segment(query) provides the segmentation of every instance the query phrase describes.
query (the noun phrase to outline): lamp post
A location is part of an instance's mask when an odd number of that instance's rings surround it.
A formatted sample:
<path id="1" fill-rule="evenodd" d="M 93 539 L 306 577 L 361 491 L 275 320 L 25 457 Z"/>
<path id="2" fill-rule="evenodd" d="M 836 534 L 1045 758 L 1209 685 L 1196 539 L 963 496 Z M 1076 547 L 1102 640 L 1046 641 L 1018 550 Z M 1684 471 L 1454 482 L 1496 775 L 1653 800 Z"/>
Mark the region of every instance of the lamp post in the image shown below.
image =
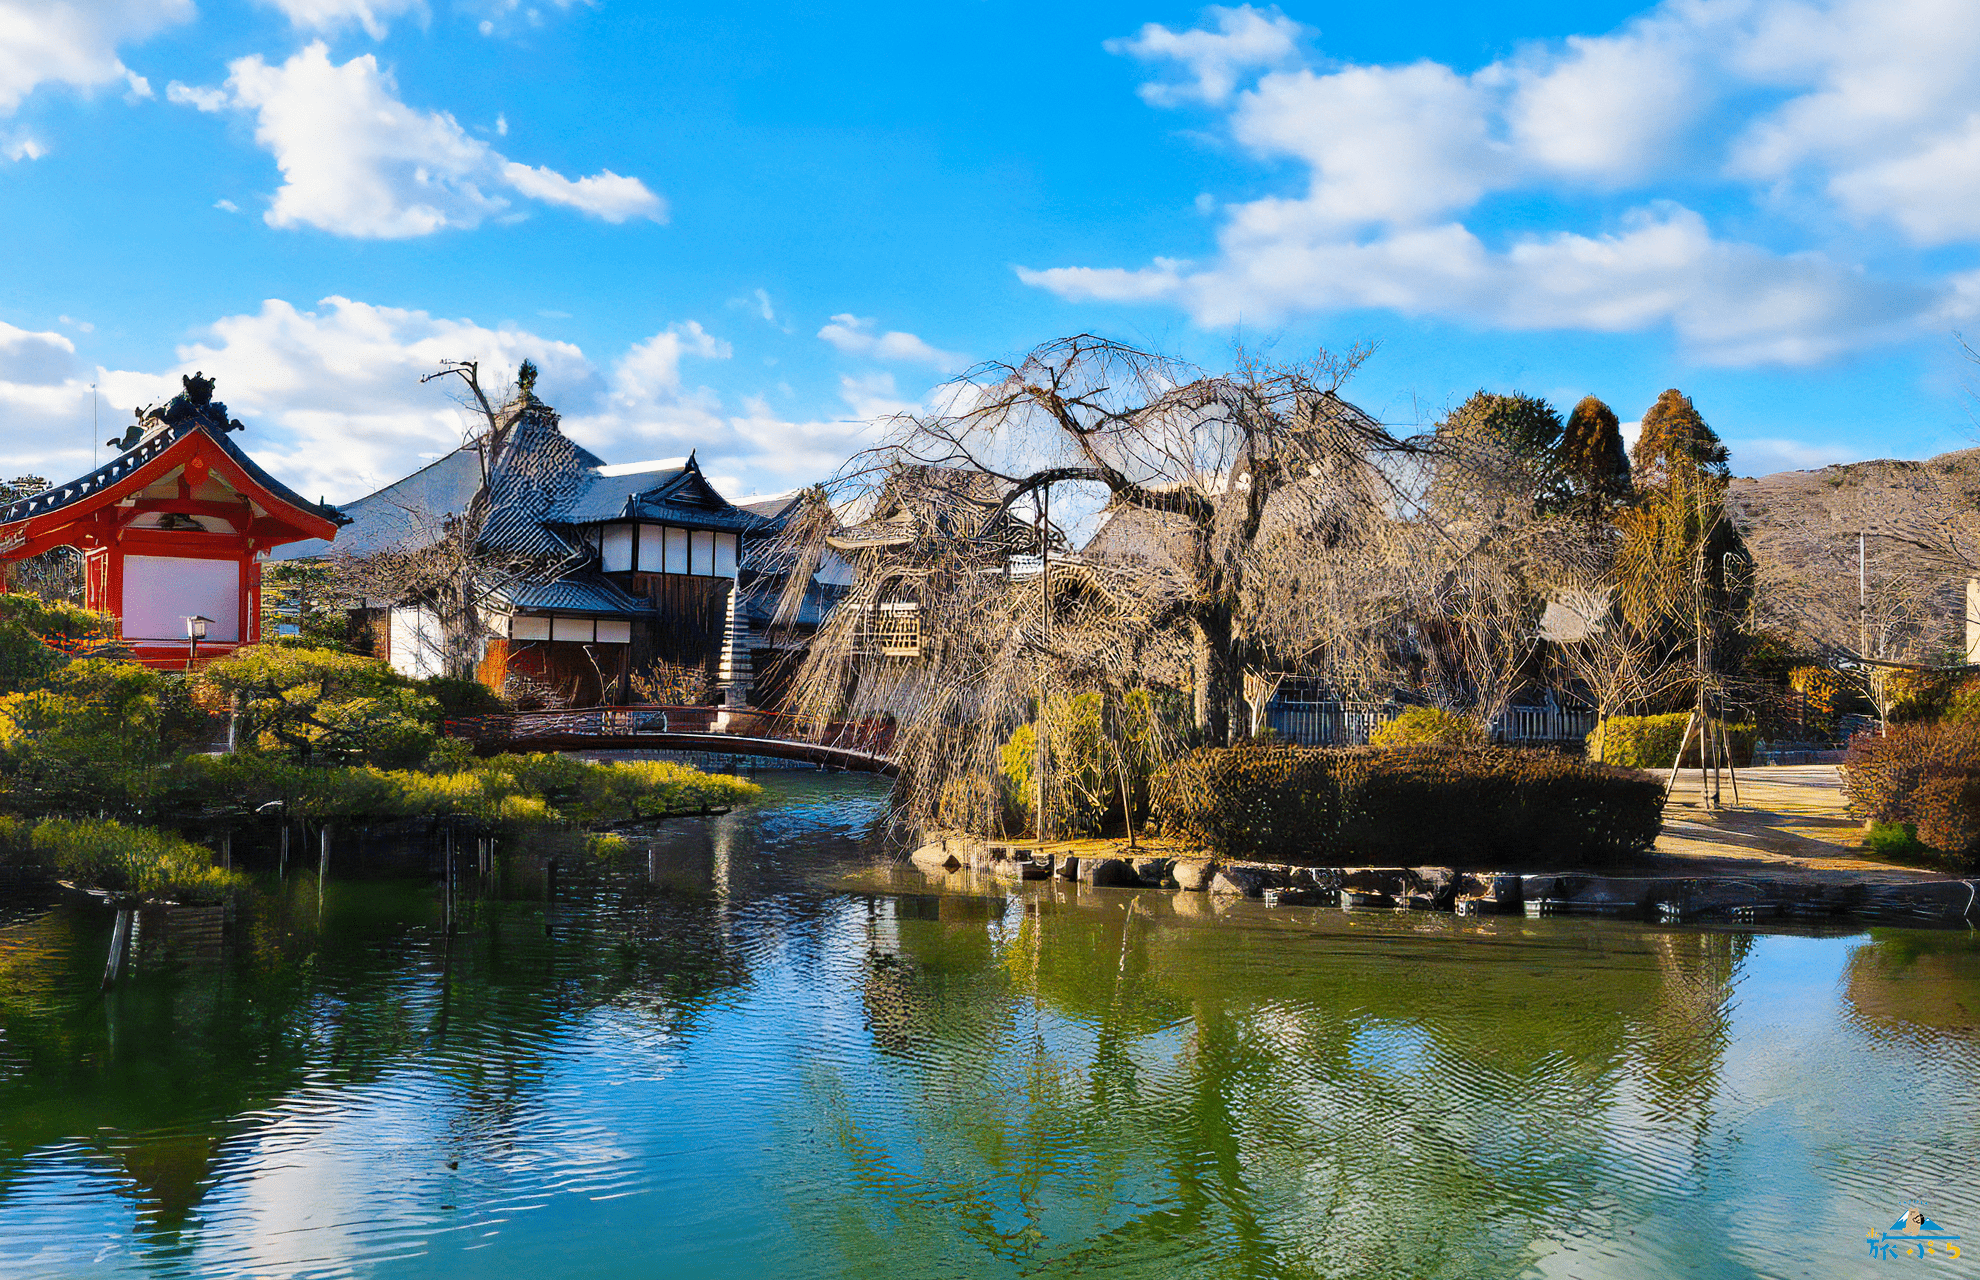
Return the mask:
<path id="1" fill-rule="evenodd" d="M 214 620 L 201 615 L 192 615 L 184 619 L 189 642 L 187 671 L 192 671 L 196 661 L 198 643 L 206 637 L 208 625 Z"/>

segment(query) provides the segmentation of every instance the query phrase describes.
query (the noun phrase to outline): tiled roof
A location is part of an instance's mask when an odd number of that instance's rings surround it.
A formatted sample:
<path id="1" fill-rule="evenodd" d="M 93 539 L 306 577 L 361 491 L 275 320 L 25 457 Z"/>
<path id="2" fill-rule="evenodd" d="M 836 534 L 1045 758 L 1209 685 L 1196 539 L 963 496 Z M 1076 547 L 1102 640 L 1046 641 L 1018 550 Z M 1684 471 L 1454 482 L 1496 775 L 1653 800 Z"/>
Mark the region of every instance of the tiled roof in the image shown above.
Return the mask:
<path id="1" fill-rule="evenodd" d="M 198 409 L 175 423 L 156 423 L 135 447 L 79 478 L 18 499 L 0 508 L 0 525 L 33 518 L 82 502 L 124 479 L 188 435 L 201 430 L 260 487 L 285 504 L 340 525 L 348 522 L 336 507 L 307 500 L 270 475 L 228 439 L 228 432 L 239 427 L 225 417 L 225 406 L 216 402 Z"/>
<path id="2" fill-rule="evenodd" d="M 542 612 L 561 611 L 623 615 L 643 615 L 652 613 L 651 603 L 626 592 L 607 579 L 589 572 L 578 572 L 552 582 L 524 584 L 510 588 L 503 593 L 512 608 Z"/>

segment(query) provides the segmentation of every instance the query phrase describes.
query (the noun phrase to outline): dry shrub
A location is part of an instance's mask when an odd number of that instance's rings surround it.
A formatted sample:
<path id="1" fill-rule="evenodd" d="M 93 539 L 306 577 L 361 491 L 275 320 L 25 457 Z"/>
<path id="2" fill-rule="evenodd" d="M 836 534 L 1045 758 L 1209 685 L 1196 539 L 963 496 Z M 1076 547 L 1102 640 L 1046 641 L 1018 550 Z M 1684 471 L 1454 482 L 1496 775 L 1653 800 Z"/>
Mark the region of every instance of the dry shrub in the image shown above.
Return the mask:
<path id="1" fill-rule="evenodd" d="M 1874 822 L 1913 825 L 1919 841 L 1938 853 L 1953 867 L 1964 870 L 1980 862 L 1980 720 L 1947 723 L 1891 725 L 1884 735 L 1861 734 L 1852 743 L 1842 769 L 1850 816 Z"/>

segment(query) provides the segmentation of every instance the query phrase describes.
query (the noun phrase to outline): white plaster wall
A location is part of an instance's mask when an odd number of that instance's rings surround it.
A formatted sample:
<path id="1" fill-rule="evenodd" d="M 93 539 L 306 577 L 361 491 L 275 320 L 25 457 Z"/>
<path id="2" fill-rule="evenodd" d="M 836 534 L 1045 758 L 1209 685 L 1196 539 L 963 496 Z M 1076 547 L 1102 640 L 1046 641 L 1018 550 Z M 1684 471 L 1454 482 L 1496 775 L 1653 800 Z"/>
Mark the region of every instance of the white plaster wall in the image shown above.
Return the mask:
<path id="1" fill-rule="evenodd" d="M 237 561 L 132 555 L 124 557 L 123 596 L 123 634 L 127 640 L 187 640 L 185 618 L 196 614 L 211 618 L 206 637 L 209 641 L 237 642 L 240 638 L 240 566 Z"/>

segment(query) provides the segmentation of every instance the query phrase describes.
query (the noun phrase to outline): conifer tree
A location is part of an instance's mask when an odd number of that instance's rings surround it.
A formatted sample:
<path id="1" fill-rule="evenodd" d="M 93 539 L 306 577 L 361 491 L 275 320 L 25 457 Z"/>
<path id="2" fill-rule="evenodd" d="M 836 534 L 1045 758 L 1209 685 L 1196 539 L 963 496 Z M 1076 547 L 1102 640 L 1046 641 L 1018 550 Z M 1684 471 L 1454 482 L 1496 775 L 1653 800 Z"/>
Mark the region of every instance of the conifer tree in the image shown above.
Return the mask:
<path id="1" fill-rule="evenodd" d="M 1562 422 L 1559 413 L 1546 400 L 1516 392 L 1502 395 L 1480 389 L 1437 425 L 1436 436 L 1447 465 L 1438 487 L 1442 494 L 1432 504 L 1459 507 L 1496 503 L 1515 490 L 1541 510 L 1556 509 L 1566 496 L 1567 484 L 1561 469 Z"/>
<path id="2" fill-rule="evenodd" d="M 1572 505 L 1592 523 L 1629 498 L 1631 487 L 1630 465 L 1615 412 L 1598 397 L 1587 395 L 1570 412 L 1559 445 L 1560 464 L 1572 497 Z"/>
<path id="3" fill-rule="evenodd" d="M 1674 388 L 1666 390 L 1644 415 L 1633 456 L 1635 481 L 1639 490 L 1667 487 L 1674 472 L 1682 468 L 1696 478 L 1723 483 L 1729 476 L 1728 450 L 1694 407 L 1691 399 Z"/>

